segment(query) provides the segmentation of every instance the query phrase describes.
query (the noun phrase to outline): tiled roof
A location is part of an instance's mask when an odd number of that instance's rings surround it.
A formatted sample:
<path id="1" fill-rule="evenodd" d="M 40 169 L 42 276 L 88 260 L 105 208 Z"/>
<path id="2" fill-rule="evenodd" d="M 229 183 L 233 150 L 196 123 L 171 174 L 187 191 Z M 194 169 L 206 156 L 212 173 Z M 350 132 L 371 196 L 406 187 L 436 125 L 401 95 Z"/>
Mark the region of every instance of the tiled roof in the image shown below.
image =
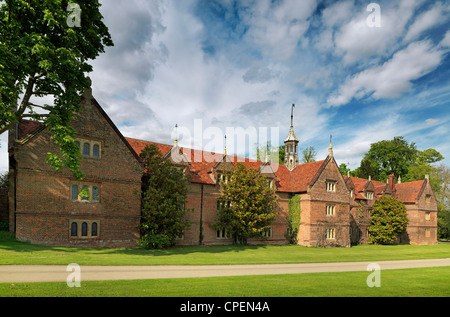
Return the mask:
<path id="1" fill-rule="evenodd" d="M 415 203 L 419 195 L 423 190 L 426 184 L 427 180 L 422 180 L 420 181 L 414 181 L 406 183 L 396 184 L 395 187 L 396 194 L 396 198 L 404 202 L 411 203 Z"/>
<path id="2" fill-rule="evenodd" d="M 276 181 L 277 191 L 282 192 L 302 192 L 307 190 L 308 185 L 325 161 L 321 161 L 311 163 L 299 165 L 291 172 L 283 165 L 271 164 L 273 170 L 276 177 Z M 215 164 L 223 159 L 223 154 L 214 153 L 205 151 L 186 149 L 188 148 L 181 148 L 184 154 L 190 163 L 191 182 L 209 184 L 216 184 L 210 175 L 214 170 Z M 173 146 L 152 142 L 128 138 L 126 139 L 138 154 L 148 145 L 155 144 L 164 156 Z M 227 160 L 233 164 L 242 163 L 248 168 L 252 168 L 258 170 L 263 166 L 264 162 L 228 155 Z"/>
<path id="3" fill-rule="evenodd" d="M 20 118 L 17 128 L 17 139 L 20 140 L 22 139 L 29 134 L 42 127 L 44 123 L 29 120 L 21 119 Z"/>
<path id="4" fill-rule="evenodd" d="M 298 165 L 293 171 L 289 171 L 284 165 L 270 164 L 276 177 L 276 181 L 277 191 L 282 192 L 296 193 L 307 191 L 309 185 L 325 165 L 327 160 Z M 195 183 L 212 184 L 216 184 L 210 175 L 214 170 L 214 166 L 223 159 L 223 154 L 184 148 L 180 148 L 190 163 L 189 169 L 191 176 L 191 181 Z M 409 203 L 414 203 L 426 185 L 427 180 L 422 180 L 394 185 L 394 196 L 401 201 Z M 170 145 L 147 141 L 130 138 L 125 138 L 128 143 L 138 156 L 147 145 L 155 144 L 163 155 L 167 154 L 174 147 Z M 21 119 L 18 124 L 17 135 L 19 140 L 24 139 L 28 137 L 43 127 L 42 123 L 28 120 Z M 361 178 L 344 176 L 344 180 L 347 182 L 351 181 L 355 188 L 355 199 L 366 199 L 362 194 L 368 184 L 369 180 Z M 227 160 L 234 164 L 241 162 L 248 168 L 252 168 L 258 170 L 263 166 L 264 162 L 233 156 L 227 156 Z M 383 192 L 388 191 L 387 184 L 380 182 L 371 180 L 375 190 L 375 199 L 378 199 Z"/>

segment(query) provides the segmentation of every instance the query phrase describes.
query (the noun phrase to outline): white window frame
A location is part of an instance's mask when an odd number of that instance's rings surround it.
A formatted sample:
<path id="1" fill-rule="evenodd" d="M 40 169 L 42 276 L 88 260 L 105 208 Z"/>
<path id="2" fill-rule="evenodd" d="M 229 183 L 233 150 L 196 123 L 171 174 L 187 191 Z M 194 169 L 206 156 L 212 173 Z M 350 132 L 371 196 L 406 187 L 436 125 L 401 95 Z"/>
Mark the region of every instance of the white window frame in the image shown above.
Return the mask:
<path id="1" fill-rule="evenodd" d="M 335 228 L 327 228 L 326 231 L 326 239 L 329 240 L 335 240 Z"/>
<path id="2" fill-rule="evenodd" d="M 334 216 L 335 214 L 336 205 L 328 204 L 326 206 L 326 216 Z"/>
<path id="3" fill-rule="evenodd" d="M 327 192 L 336 192 L 336 182 L 334 181 L 326 181 L 326 188 Z"/>

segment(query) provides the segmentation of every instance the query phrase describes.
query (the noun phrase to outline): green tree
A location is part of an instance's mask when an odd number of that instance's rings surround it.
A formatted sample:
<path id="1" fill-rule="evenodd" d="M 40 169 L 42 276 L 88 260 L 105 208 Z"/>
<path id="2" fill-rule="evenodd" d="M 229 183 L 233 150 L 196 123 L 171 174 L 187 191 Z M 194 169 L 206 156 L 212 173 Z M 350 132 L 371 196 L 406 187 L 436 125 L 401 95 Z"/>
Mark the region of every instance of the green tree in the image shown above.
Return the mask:
<path id="1" fill-rule="evenodd" d="M 310 146 L 309 146 L 302 151 L 302 163 L 308 163 L 315 162 L 316 160 L 317 151 L 316 151 L 314 147 Z"/>
<path id="2" fill-rule="evenodd" d="M 274 146 L 269 142 L 268 141 L 266 145 L 259 146 L 258 144 L 253 145 L 256 152 L 256 160 L 265 162 L 267 156 L 267 154 L 270 162 L 282 165 L 284 164 L 284 156 L 285 146 L 280 146 L 278 147 Z"/>
<path id="3" fill-rule="evenodd" d="M 375 172 L 374 163 L 370 161 L 371 160 L 367 158 L 363 158 L 361 162 L 360 167 L 356 169 L 356 177 L 364 178 L 367 179 L 370 177 L 376 180 L 379 177 L 377 177 Z"/>
<path id="4" fill-rule="evenodd" d="M 403 180 L 407 182 L 411 181 L 422 180 L 425 178 L 425 175 L 429 175 L 429 180 L 434 192 L 436 193 L 440 192 L 441 188 L 442 181 L 440 178 L 441 172 L 440 174 L 439 168 L 435 167 L 433 164 L 440 161 L 444 159 L 444 158 L 437 150 L 433 149 L 428 149 L 423 151 L 417 151 L 416 155 L 415 160 L 408 169 L 408 173 L 404 176 Z"/>
<path id="5" fill-rule="evenodd" d="M 397 176 L 401 176 L 403 178 L 407 173 L 410 166 L 412 165 L 416 158 L 417 152 L 415 143 L 408 143 L 402 136 L 396 137 L 392 140 L 385 140 L 372 144 L 361 163 L 361 168 L 363 161 L 367 160 L 370 164 L 370 166 L 373 170 L 373 174 L 369 175 L 375 180 L 382 181 L 386 181 L 389 175 L 393 173 Z M 371 170 L 363 170 L 360 177 L 367 177 L 366 173 Z M 369 164 L 365 167 L 368 168 Z"/>
<path id="6" fill-rule="evenodd" d="M 233 171 L 227 176 L 229 180 L 225 183 L 221 180 L 222 193 L 217 200 L 222 207 L 219 212 L 217 222 L 212 226 L 219 230 L 226 230 L 227 233 L 232 236 L 235 244 L 247 244 L 248 238 L 262 237 L 263 233 L 269 229 L 278 212 L 278 198 L 275 193 L 275 189 L 269 187 L 267 179 L 258 171 L 251 168 L 247 170 L 244 164 L 238 163 L 233 169 Z"/>
<path id="7" fill-rule="evenodd" d="M 42 0 L 38 1 L 24 0 L 8 0 L 1 3 L 0 14 L 0 134 L 12 128 L 22 118 L 29 118 L 43 121 L 51 132 L 54 143 L 58 145 L 61 153 L 48 153 L 47 162 L 55 169 L 69 168 L 77 179 L 85 177 L 79 170 L 81 156 L 74 142 L 75 130 L 68 125 L 74 114 L 80 111 L 80 97 L 91 84 L 87 74 L 93 70 L 89 62 L 105 51 L 104 47 L 113 45 L 108 29 L 102 21 L 102 16 L 99 10 L 100 4 L 95 0 Z M 41 97 L 53 98 L 52 104 L 33 103 Z"/>
<path id="8" fill-rule="evenodd" d="M 138 245 L 144 248 L 150 249 L 161 248 L 167 248 L 175 245 L 176 238 L 182 236 L 190 224 L 185 215 L 191 210 L 185 209 L 188 180 L 182 171 L 175 167 L 171 161 L 163 158 L 161 153 L 154 144 L 148 146 L 141 152 L 140 156 L 144 163 L 144 174 L 142 178 L 142 186 L 141 197 L 142 201 L 141 222 L 139 226 L 141 236 Z"/>
<path id="9" fill-rule="evenodd" d="M 450 240 L 450 210 L 449 210 L 442 204 L 438 204 L 438 212 L 437 216 L 438 226 L 438 239 L 446 240 Z"/>
<path id="10" fill-rule="evenodd" d="M 408 223 L 407 211 L 403 203 L 399 200 L 391 196 L 384 195 L 379 200 L 374 203 L 371 213 L 371 224 L 368 229 L 370 234 L 369 243 L 374 244 L 388 244 L 394 242 L 398 237 L 401 234 L 405 231 Z"/>
<path id="11" fill-rule="evenodd" d="M 347 164 L 343 163 L 342 162 L 339 166 L 340 173 L 345 176 L 346 176 L 351 172 L 350 168 L 347 167 Z"/>

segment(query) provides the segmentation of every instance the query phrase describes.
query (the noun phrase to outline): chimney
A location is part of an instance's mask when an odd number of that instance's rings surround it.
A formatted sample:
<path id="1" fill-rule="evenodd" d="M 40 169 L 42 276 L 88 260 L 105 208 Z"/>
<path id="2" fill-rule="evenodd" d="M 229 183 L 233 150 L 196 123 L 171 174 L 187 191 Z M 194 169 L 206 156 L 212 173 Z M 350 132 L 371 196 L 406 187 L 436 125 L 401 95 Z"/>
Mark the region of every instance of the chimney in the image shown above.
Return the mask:
<path id="1" fill-rule="evenodd" d="M 398 180 L 398 184 L 401 184 L 401 176 L 399 176 Z"/>
<path id="2" fill-rule="evenodd" d="M 389 177 L 388 179 L 388 183 L 392 190 L 394 189 L 395 183 L 395 176 L 393 172 Z"/>

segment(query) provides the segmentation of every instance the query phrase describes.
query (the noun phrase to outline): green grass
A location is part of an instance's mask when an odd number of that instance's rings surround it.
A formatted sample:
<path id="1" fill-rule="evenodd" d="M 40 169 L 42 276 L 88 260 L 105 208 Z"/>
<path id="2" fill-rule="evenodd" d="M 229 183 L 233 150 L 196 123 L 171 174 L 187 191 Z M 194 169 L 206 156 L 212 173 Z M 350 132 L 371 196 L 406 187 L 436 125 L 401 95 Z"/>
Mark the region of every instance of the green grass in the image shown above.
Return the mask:
<path id="1" fill-rule="evenodd" d="M 95 249 L 41 246 L 15 241 L 9 234 L 0 232 L 0 265 L 66 265 L 70 263 L 76 263 L 80 265 L 201 265 L 295 263 L 332 262 L 367 261 L 399 260 L 437 258 L 450 258 L 450 244 L 441 244 L 430 246 L 396 245 L 386 246 L 365 245 L 348 248 L 311 248 L 293 245 L 275 246 L 262 245 L 252 246 L 186 246 L 165 250 L 121 249 Z"/>
<path id="2" fill-rule="evenodd" d="M 370 272 L 320 273 L 255 276 L 200 278 L 118 281 L 81 282 L 81 288 L 70 288 L 64 283 L 54 283 L 0 284 L 0 296 L 5 297 L 128 297 L 272 297 L 399 297 L 450 297 L 450 267 L 443 268 L 430 268 L 395 270 L 386 270 L 381 272 L 381 287 L 369 288 L 365 282 Z"/>

